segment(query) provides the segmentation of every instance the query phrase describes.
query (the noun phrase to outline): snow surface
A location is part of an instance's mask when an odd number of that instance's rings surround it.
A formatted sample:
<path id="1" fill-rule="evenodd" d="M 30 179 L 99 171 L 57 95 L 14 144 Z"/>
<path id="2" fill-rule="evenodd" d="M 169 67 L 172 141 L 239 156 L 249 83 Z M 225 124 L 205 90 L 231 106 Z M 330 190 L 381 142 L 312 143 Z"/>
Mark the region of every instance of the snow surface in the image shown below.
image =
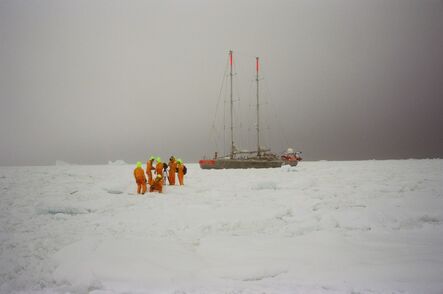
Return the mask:
<path id="1" fill-rule="evenodd" d="M 121 160 L 117 160 L 113 161 L 109 161 L 108 164 L 111 165 L 127 165 L 127 163 L 125 161 Z"/>
<path id="2" fill-rule="evenodd" d="M 116 164 L 99 166 L 59 165 L 48 167 L 0 167 L 0 293 L 194 293 L 443 293 L 443 160 L 426 160 L 331 162 L 303 162 L 295 168 L 286 166 L 278 169 L 238 170 L 200 170 L 197 164 L 189 164 L 184 186 L 165 187 L 165 194 L 151 193 L 144 196 L 135 195 L 135 185 L 132 175 L 133 166 Z"/>

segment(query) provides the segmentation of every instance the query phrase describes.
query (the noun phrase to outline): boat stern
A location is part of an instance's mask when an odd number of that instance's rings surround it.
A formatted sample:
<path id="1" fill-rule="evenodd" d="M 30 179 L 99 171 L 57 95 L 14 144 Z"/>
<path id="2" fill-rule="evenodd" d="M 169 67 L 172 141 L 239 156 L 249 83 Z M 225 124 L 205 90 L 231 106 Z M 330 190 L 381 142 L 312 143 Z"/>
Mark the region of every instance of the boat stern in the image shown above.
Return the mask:
<path id="1" fill-rule="evenodd" d="M 199 159 L 199 164 L 202 169 L 214 169 L 216 166 L 216 160 L 204 159 L 200 160 Z"/>

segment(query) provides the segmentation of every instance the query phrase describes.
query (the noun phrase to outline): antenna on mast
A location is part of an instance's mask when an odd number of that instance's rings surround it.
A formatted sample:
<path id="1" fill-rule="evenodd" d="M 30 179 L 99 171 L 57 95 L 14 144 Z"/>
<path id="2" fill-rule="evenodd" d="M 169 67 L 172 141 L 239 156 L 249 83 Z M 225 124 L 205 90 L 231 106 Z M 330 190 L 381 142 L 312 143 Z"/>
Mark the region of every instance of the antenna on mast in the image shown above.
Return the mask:
<path id="1" fill-rule="evenodd" d="M 259 57 L 256 57 L 256 76 L 257 88 L 256 93 L 257 101 L 256 105 L 257 115 L 257 121 L 256 125 L 257 135 L 257 156 L 259 157 L 261 156 L 260 147 L 260 132 L 259 121 L 260 123 L 259 116 Z"/>
<path id="2" fill-rule="evenodd" d="M 231 132 L 231 151 L 230 158 L 233 159 L 234 157 L 234 143 L 233 124 L 233 51 L 231 50 L 229 51 L 230 65 L 230 120 L 231 126 L 230 124 Z"/>

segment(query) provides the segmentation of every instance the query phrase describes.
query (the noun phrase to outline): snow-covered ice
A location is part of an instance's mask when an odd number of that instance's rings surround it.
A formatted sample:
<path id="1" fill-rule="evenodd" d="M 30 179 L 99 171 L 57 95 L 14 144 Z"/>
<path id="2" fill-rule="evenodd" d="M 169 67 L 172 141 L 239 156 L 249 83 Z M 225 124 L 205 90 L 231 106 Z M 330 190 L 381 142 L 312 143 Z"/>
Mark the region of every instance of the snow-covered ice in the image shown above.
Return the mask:
<path id="1" fill-rule="evenodd" d="M 125 161 L 121 160 L 117 160 L 113 161 L 109 161 L 108 164 L 111 165 L 127 165 L 127 163 Z"/>
<path id="2" fill-rule="evenodd" d="M 184 186 L 166 186 L 164 194 L 150 193 L 141 197 L 135 194 L 136 187 L 132 175 L 133 166 L 119 161 L 102 166 L 58 165 L 47 167 L 0 167 L 0 293 L 194 293 L 443 293 L 443 160 L 405 160 L 334 162 L 304 162 L 293 168 L 246 170 L 202 170 L 195 164 L 189 164 Z"/>

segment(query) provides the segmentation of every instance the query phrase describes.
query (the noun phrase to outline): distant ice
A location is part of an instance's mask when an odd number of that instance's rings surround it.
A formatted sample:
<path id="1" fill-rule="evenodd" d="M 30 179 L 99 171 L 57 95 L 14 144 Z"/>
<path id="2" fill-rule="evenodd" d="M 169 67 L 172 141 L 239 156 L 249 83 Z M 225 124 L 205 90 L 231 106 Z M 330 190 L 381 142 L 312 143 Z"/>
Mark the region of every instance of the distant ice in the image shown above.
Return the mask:
<path id="1" fill-rule="evenodd" d="M 108 161 L 108 165 L 113 165 L 117 166 L 126 165 L 128 164 L 123 160 L 117 160 L 113 161 Z"/>
<path id="2" fill-rule="evenodd" d="M 284 165 L 280 167 L 281 171 L 288 172 L 296 172 L 297 170 L 297 166 Z"/>
<path id="3" fill-rule="evenodd" d="M 252 186 L 252 189 L 255 190 L 276 190 L 278 189 L 277 184 L 276 182 L 268 181 L 264 181 L 256 183 L 255 182 Z"/>

